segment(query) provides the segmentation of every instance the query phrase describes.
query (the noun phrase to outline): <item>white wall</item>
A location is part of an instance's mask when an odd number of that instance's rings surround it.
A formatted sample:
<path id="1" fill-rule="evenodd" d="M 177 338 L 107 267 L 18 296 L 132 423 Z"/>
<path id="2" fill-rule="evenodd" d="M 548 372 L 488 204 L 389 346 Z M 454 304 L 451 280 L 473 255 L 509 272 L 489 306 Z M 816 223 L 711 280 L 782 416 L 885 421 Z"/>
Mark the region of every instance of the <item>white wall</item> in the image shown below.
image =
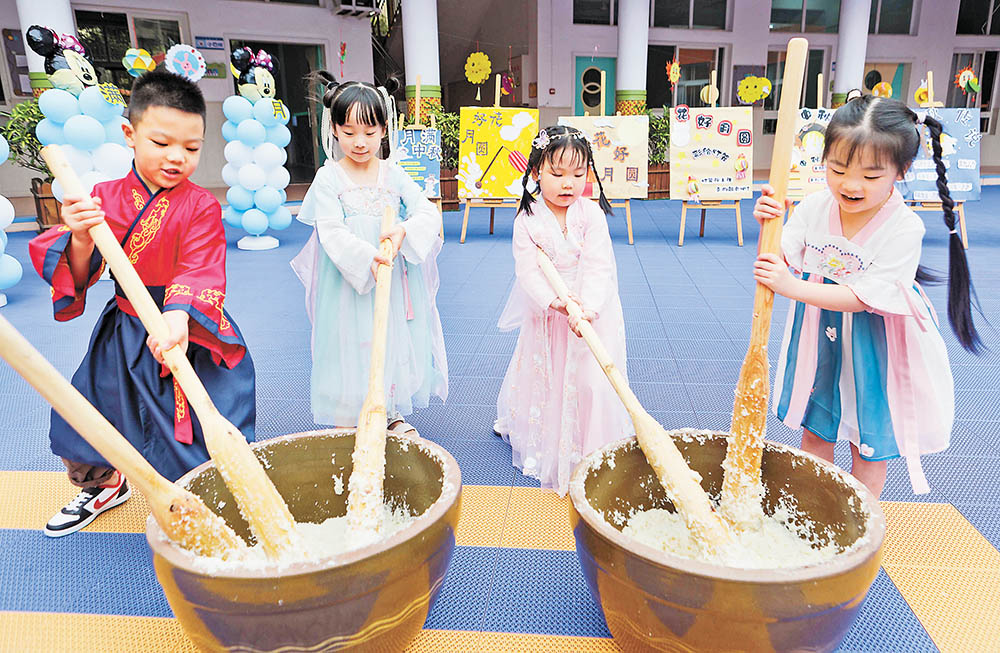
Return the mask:
<path id="1" fill-rule="evenodd" d="M 149 0 L 107 0 L 100 5 L 73 1 L 72 8 L 100 11 L 127 10 L 179 18 L 183 35 L 192 46 L 195 36 L 223 37 L 227 46 L 231 38 L 300 44 L 322 45 L 327 66 L 339 70 L 339 44 L 342 39 L 348 45 L 344 72 L 347 79 L 372 80 L 372 53 L 369 20 L 365 18 L 347 18 L 336 15 L 329 7 L 314 7 L 280 3 L 253 2 L 242 0 L 173 0 L 169 3 L 159 3 Z M 233 93 L 232 78 L 228 76 L 224 79 L 204 79 L 199 83 L 208 103 L 208 117 L 206 127 L 206 144 L 199 169 L 191 179 L 204 186 L 222 186 L 221 169 L 224 164 L 222 140 L 220 130 L 222 121 L 221 102 Z M 0 193 L 9 197 L 23 196 L 31 193 L 28 181 L 32 175 L 9 162 L 0 169 Z M 15 0 L 0 0 L 0 27 L 19 29 Z M 208 62 L 229 62 L 229 49 L 202 51 Z M 3 70 L 4 88 L 11 89 L 9 71 Z M 12 98 L 14 104 L 21 98 Z M 0 67 L 6 68 L 5 60 Z"/>
<path id="2" fill-rule="evenodd" d="M 558 116 L 573 113 L 575 57 L 595 55 L 600 56 L 617 57 L 618 26 L 572 24 L 573 0 L 537 0 L 537 40 L 539 104 L 542 124 L 554 123 Z M 935 94 L 943 101 L 949 84 L 952 56 L 956 51 L 987 48 L 1000 50 L 1000 36 L 955 36 L 955 30 L 960 0 L 915 0 L 914 35 L 869 35 L 866 62 L 910 63 L 909 97 L 903 99 L 913 105 L 912 94 L 929 69 L 935 71 Z M 655 44 L 726 48 L 723 81 L 720 88 L 724 104 L 731 95 L 731 65 L 766 65 L 768 48 L 782 45 L 795 35 L 809 38 L 811 48 L 824 48 L 828 50 L 826 78 L 830 76 L 829 64 L 836 56 L 837 35 L 821 33 L 799 34 L 769 31 L 771 0 L 729 0 L 731 31 L 649 28 L 649 43 Z M 773 137 L 761 135 L 763 109 L 754 109 L 756 138 L 754 168 L 765 169 L 769 166 Z M 981 142 L 983 166 L 1000 166 L 1000 129 L 997 134 L 984 136 Z"/>

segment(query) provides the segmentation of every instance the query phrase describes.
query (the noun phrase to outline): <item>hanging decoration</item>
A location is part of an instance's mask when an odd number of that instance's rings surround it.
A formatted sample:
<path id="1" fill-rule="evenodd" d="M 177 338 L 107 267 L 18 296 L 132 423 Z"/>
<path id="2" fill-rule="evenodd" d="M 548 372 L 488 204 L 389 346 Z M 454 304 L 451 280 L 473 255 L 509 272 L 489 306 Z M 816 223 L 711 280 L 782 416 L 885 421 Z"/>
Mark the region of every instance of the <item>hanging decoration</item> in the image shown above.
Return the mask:
<path id="1" fill-rule="evenodd" d="M 737 96 L 741 103 L 751 105 L 762 101 L 770 95 L 772 90 L 772 83 L 768 78 L 759 76 L 747 75 L 737 84 Z"/>
<path id="2" fill-rule="evenodd" d="M 675 59 L 666 63 L 666 69 L 667 77 L 671 85 L 671 90 L 674 91 L 678 82 L 679 82 L 681 75 L 681 69 L 679 60 Z"/>
<path id="3" fill-rule="evenodd" d="M 476 100 L 479 101 L 481 97 L 479 86 L 488 79 L 492 71 L 490 59 L 484 52 L 477 51 L 470 54 L 467 59 L 465 65 L 465 71 L 466 79 L 472 84 L 477 86 Z"/>
<path id="4" fill-rule="evenodd" d="M 509 46 L 508 59 L 508 70 L 501 74 L 501 93 L 506 96 L 507 95 L 511 96 L 512 102 L 516 103 L 516 99 L 514 95 L 514 89 L 517 84 L 513 73 L 512 58 L 512 46 Z"/>
<path id="5" fill-rule="evenodd" d="M 128 73 L 133 77 L 139 77 L 147 72 L 152 71 L 157 65 L 152 56 L 147 50 L 139 48 L 129 48 L 122 59 L 122 63 Z"/>
<path id="6" fill-rule="evenodd" d="M 341 40 L 339 50 L 340 74 L 341 79 L 345 78 L 344 77 L 344 66 L 346 58 L 347 43 L 342 41 Z"/>
<path id="7" fill-rule="evenodd" d="M 192 82 L 198 82 L 204 75 L 207 68 L 204 58 L 194 47 L 184 44 L 175 44 L 166 52 L 163 64 L 166 70 L 185 78 Z"/>
<path id="8" fill-rule="evenodd" d="M 958 88 L 962 90 L 964 94 L 977 94 L 980 90 L 980 83 L 971 66 L 964 68 L 957 73 L 955 79 L 955 83 Z"/>
<path id="9" fill-rule="evenodd" d="M 871 90 L 874 97 L 891 98 L 893 93 L 893 89 L 891 85 L 888 81 L 881 81 L 874 85 L 874 86 Z"/>

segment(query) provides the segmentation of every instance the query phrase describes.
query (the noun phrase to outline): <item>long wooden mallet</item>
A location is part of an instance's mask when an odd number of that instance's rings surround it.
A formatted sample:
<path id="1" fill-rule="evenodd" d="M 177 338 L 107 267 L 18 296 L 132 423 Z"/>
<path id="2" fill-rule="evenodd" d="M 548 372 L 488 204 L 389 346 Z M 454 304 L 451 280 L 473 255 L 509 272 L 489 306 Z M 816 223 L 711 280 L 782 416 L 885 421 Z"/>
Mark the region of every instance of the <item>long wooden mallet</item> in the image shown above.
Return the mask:
<path id="1" fill-rule="evenodd" d="M 240 431 L 218 411 L 183 351 L 176 346 L 163 353 L 164 360 L 186 396 L 200 422 L 208 451 L 256 538 L 269 559 L 276 560 L 295 551 L 301 555 L 300 540 L 291 513 Z M 147 331 L 161 342 L 169 338 L 169 328 L 159 308 L 133 267 L 107 223 L 101 222 L 90 229 L 89 233 Z M 52 145 L 43 148 L 41 153 L 54 177 L 60 181 L 66 196 L 87 197 L 85 190 L 58 146 Z"/>
<path id="2" fill-rule="evenodd" d="M 761 464 L 768 404 L 769 366 L 767 350 L 772 315 L 774 292 L 769 288 L 758 282 L 755 290 L 751 338 L 736 388 L 731 431 L 724 466 L 724 477 L 720 511 L 735 528 L 750 527 L 761 514 Z M 771 163 L 769 179 L 774 189 L 774 199 L 784 208 L 795 132 L 795 115 L 799 108 L 805 65 L 808 52 L 808 40 L 794 37 L 788 42 Z M 764 221 L 759 238 L 759 252 L 780 254 L 780 246 L 783 217 Z"/>
<path id="3" fill-rule="evenodd" d="M 381 263 L 377 267 L 373 314 L 373 324 L 368 391 L 359 416 L 354 449 L 352 458 L 353 468 L 349 481 L 347 516 L 348 525 L 355 532 L 380 533 L 382 528 L 383 494 L 387 417 L 385 401 L 384 374 L 390 292 L 392 277 L 392 265 Z M 395 213 L 392 208 L 386 207 L 380 227 L 383 233 L 393 226 L 395 219 Z M 380 244 L 379 254 L 388 260 L 393 260 L 393 246 L 390 239 L 383 239 Z"/>
<path id="4" fill-rule="evenodd" d="M 580 320 L 578 328 L 581 336 L 602 368 L 632 419 L 639 445 L 675 507 L 685 520 L 693 538 L 708 555 L 725 550 L 732 542 L 726 523 L 713 510 L 708 497 L 695 474 L 689 467 L 668 433 L 641 405 L 589 321 Z M 537 252 L 537 262 L 552 288 L 566 305 L 568 314 L 578 319 L 584 314 L 578 303 L 570 298 L 569 289 L 548 256 L 539 248 Z"/>
<path id="5" fill-rule="evenodd" d="M 224 520 L 209 509 L 196 495 L 162 477 L 111 424 L 4 318 L 0 315 L 0 356 L 50 403 L 55 410 L 99 453 L 144 494 L 154 518 L 168 537 L 182 547 L 200 555 L 230 559 L 241 558 L 247 546 L 229 527 Z"/>

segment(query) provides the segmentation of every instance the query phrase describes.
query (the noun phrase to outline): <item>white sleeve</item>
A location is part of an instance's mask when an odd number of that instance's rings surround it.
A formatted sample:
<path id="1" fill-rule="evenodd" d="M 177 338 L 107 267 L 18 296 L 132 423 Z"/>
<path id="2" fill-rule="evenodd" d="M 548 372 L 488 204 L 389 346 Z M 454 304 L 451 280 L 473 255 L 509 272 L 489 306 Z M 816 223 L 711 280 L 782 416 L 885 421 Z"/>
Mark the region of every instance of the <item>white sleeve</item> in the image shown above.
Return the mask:
<path id="1" fill-rule="evenodd" d="M 371 266 L 377 251 L 376 247 L 352 234 L 346 225 L 342 206 L 337 191 L 339 186 L 333 172 L 324 167 L 319 170 L 303 202 L 303 208 L 309 207 L 307 218 L 315 221 L 319 241 L 325 253 L 352 287 L 360 294 L 367 294 L 374 286 L 374 279 L 371 273 Z"/>
<path id="2" fill-rule="evenodd" d="M 388 164 L 389 179 L 393 189 L 398 190 L 402 204 L 402 216 L 406 234 L 399 251 L 407 261 L 418 264 L 423 263 L 439 240 L 442 220 L 438 210 L 423 193 L 420 188 L 404 170 L 395 164 Z"/>
<path id="3" fill-rule="evenodd" d="M 810 219 L 814 217 L 817 211 L 822 211 L 829 208 L 826 202 L 821 201 L 821 197 L 825 193 L 815 193 L 806 198 L 796 206 L 789 216 L 782 229 L 781 250 L 787 264 L 800 274 L 803 270 L 806 239 Z"/>
<path id="4" fill-rule="evenodd" d="M 910 315 L 913 309 L 910 295 L 921 256 L 921 244 L 925 230 L 922 223 L 918 220 L 909 222 L 893 232 L 892 237 L 885 240 L 874 255 L 873 259 L 866 270 L 845 283 L 865 305 L 873 312 L 883 314 Z"/>

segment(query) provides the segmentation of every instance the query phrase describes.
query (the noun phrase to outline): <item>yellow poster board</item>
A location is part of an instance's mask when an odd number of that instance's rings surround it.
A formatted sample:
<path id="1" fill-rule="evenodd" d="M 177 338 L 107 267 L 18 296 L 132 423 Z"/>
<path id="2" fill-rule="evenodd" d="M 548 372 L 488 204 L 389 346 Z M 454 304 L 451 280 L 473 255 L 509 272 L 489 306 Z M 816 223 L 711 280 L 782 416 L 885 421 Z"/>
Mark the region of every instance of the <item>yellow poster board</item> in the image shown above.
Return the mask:
<path id="1" fill-rule="evenodd" d="M 648 193 L 648 154 L 649 118 L 645 115 L 624 116 L 567 116 L 558 118 L 558 124 L 573 127 L 585 133 L 590 139 L 594 156 L 596 169 L 607 199 L 618 199 L 646 198 Z M 589 176 L 585 196 L 596 198 L 599 194 L 597 185 Z"/>
<path id="2" fill-rule="evenodd" d="M 460 198 L 520 198 L 523 192 L 522 181 L 532 143 L 539 130 L 537 109 L 502 107 L 462 107 L 460 111 L 459 142 L 458 193 Z"/>
<path id="3" fill-rule="evenodd" d="M 752 197 L 753 144 L 752 111 L 751 107 L 690 108 L 684 104 L 670 109 L 670 198 L 688 201 L 739 199 Z"/>
<path id="4" fill-rule="evenodd" d="M 796 116 L 795 139 L 792 152 L 791 167 L 788 183 L 787 195 L 789 199 L 798 200 L 827 187 L 826 170 L 822 157 L 825 141 L 825 131 L 833 115 L 834 110 L 823 108 L 801 108 Z"/>

